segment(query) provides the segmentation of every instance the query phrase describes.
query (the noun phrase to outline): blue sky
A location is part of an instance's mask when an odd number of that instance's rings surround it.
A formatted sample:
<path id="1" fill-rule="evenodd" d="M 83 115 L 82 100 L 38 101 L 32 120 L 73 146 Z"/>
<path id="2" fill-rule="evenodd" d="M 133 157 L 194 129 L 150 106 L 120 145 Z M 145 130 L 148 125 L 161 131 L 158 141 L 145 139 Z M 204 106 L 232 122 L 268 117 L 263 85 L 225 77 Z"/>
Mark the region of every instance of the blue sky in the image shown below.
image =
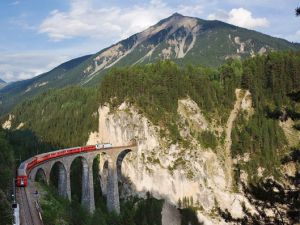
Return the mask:
<path id="1" fill-rule="evenodd" d="M 30 78 L 53 68 L 63 62 L 72 58 L 96 52 L 134 33 L 141 31 L 176 12 L 189 16 L 193 16 L 205 19 L 217 19 L 243 27 L 256 30 L 274 36 L 280 37 L 295 42 L 300 42 L 300 18 L 294 17 L 294 10 L 300 3 L 295 0 L 179 0 L 143 0 L 139 1 L 131 0 L 110 0 L 106 1 L 96 0 L 0 0 L 0 78 L 8 82 Z"/>

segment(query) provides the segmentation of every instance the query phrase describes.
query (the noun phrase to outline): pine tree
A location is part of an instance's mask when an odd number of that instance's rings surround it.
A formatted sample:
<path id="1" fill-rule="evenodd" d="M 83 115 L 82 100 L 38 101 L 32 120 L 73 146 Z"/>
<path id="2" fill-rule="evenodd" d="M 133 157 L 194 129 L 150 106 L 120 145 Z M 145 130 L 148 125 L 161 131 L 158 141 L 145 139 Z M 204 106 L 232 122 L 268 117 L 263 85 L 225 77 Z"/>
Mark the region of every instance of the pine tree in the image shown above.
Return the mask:
<path id="1" fill-rule="evenodd" d="M 297 7 L 295 10 L 296 16 L 300 16 L 300 7 Z"/>
<path id="2" fill-rule="evenodd" d="M 178 207 L 181 208 L 182 204 L 181 198 L 179 198 L 178 203 Z"/>
<path id="3" fill-rule="evenodd" d="M 193 196 L 191 196 L 190 199 L 190 206 L 193 206 Z"/>

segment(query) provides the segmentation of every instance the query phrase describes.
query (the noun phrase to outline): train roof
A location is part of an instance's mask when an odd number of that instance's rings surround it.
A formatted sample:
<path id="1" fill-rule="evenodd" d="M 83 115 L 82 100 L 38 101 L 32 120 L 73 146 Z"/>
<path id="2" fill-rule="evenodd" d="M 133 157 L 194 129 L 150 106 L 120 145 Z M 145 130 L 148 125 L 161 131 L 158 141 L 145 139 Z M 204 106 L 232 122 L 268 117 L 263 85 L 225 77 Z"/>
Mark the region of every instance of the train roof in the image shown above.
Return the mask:
<path id="1" fill-rule="evenodd" d="M 34 156 L 21 163 L 18 169 L 25 169 L 26 165 L 32 161 L 35 157 L 42 157 L 49 154 L 56 153 L 69 150 L 74 149 L 80 148 L 83 147 L 88 147 L 86 146 L 76 146 L 78 147 L 74 147 L 62 149 L 57 150 L 45 153 L 42 153 Z M 105 145 L 110 144 L 111 146 L 111 143 L 98 143 L 98 144 L 102 145 L 101 144 Z M 87 145 L 90 146 L 96 146 L 94 145 Z"/>

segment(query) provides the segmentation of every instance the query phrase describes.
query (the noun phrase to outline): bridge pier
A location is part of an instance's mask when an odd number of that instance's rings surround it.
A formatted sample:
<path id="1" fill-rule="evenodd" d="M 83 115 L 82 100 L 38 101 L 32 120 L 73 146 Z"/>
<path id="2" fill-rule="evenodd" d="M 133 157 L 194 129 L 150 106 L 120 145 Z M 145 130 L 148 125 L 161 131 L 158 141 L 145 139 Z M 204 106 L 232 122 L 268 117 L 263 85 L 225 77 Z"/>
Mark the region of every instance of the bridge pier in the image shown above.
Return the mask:
<path id="1" fill-rule="evenodd" d="M 91 213 L 94 212 L 95 208 L 94 196 L 93 179 L 93 171 L 92 167 L 93 163 L 92 162 L 88 162 L 86 159 L 82 159 L 82 196 L 81 201 L 82 205 L 86 207 Z"/>
<path id="2" fill-rule="evenodd" d="M 118 185 L 117 167 L 116 165 L 117 161 L 115 157 L 111 157 L 110 161 L 109 159 L 108 162 L 108 173 L 107 192 L 107 208 L 109 212 L 115 211 L 118 215 L 120 212 L 119 194 Z"/>
<path id="3" fill-rule="evenodd" d="M 67 196 L 70 202 L 71 200 L 71 188 L 70 173 L 70 169 L 68 169 L 66 174 L 67 174 L 66 184 L 66 188 Z"/>
<path id="4" fill-rule="evenodd" d="M 67 196 L 68 198 L 67 187 L 67 172 L 62 163 L 59 163 L 58 166 L 59 171 L 58 172 L 58 191 L 59 195 L 66 198 Z"/>

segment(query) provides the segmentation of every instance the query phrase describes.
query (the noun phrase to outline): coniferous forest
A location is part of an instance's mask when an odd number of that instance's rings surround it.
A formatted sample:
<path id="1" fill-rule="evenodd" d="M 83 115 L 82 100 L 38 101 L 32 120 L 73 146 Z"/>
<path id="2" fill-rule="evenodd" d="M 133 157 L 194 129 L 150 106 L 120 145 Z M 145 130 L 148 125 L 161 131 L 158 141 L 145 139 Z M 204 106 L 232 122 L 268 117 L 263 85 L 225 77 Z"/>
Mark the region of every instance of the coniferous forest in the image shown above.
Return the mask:
<path id="1" fill-rule="evenodd" d="M 251 159 L 245 163 L 236 163 L 235 168 L 235 183 L 239 182 L 239 173 L 241 169 L 246 170 L 250 178 L 250 184 L 254 187 L 258 187 L 261 181 L 256 172 L 258 167 L 265 168 L 264 177 L 272 176 L 279 180 L 283 178 L 279 167 L 287 160 L 290 154 L 298 152 L 300 146 L 296 145 L 292 148 L 288 146 L 288 140 L 278 123 L 291 119 L 294 123 L 294 129 L 300 131 L 300 52 L 287 52 L 275 52 L 241 61 L 231 59 L 218 68 L 211 68 L 191 65 L 179 66 L 171 61 L 162 61 L 152 64 L 111 69 L 102 79 L 98 86 L 84 88 L 76 86 L 55 90 L 50 90 L 15 107 L 12 113 L 15 117 L 12 121 L 12 128 L 16 128 L 20 123 L 26 121 L 23 130 L 0 131 L 0 178 L 1 182 L 0 191 L 0 224 L 7 224 L 11 220 L 9 211 L 5 210 L 9 204 L 11 191 L 10 184 L 14 169 L 19 163 L 18 159 L 24 159 L 35 154 L 62 147 L 84 145 L 90 132 L 98 128 L 97 110 L 100 105 L 109 103 L 114 110 L 125 101 L 134 106 L 154 124 L 164 128 L 166 132 L 160 135 L 168 135 L 172 143 L 187 145 L 178 132 L 178 99 L 189 97 L 197 103 L 208 120 L 216 120 L 218 124 L 224 125 L 235 102 L 235 89 L 249 90 L 253 100 L 254 114 L 248 119 L 241 114 L 235 124 L 232 134 L 232 158 L 248 153 Z M 161 213 L 162 202 L 148 195 L 145 200 L 134 198 L 122 202 L 120 216 L 107 213 L 102 197 L 96 201 L 97 209 L 94 215 L 88 215 L 75 200 L 70 203 L 59 198 L 54 188 L 50 187 L 45 205 L 45 219 L 48 224 L 56 224 L 63 218 L 64 224 L 76 224 L 84 219 L 87 224 L 161 224 Z M 213 149 L 222 141 L 213 133 L 203 133 L 203 138 L 199 139 L 202 145 Z M 182 218 L 187 218 L 183 225 L 192 218 L 189 211 Z M 2 122 L 8 119 L 8 115 L 2 118 Z M 54 201 L 58 207 L 51 207 Z"/>

